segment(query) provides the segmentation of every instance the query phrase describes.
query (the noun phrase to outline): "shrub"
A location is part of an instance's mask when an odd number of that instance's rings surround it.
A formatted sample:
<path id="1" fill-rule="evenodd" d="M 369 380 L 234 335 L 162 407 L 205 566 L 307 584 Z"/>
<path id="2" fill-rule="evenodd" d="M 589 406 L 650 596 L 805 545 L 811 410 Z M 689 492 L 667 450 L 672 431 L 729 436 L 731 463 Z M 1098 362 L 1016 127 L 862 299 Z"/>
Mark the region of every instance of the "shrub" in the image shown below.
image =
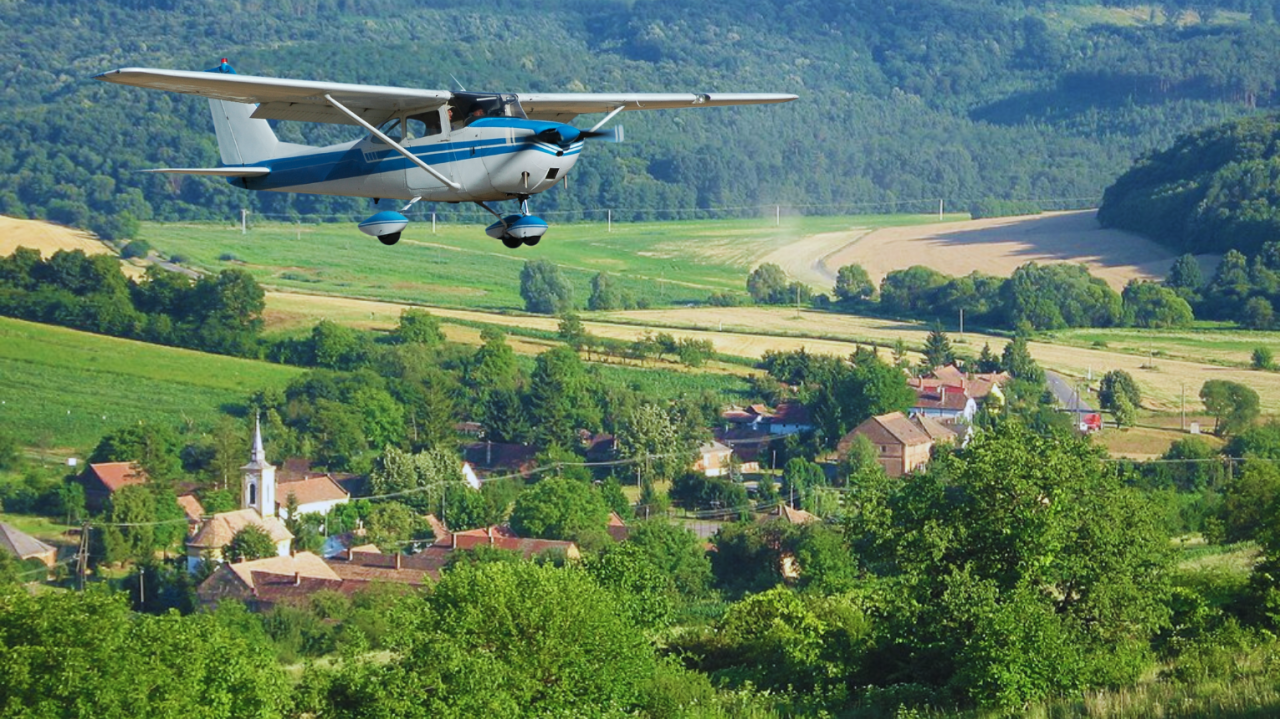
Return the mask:
<path id="1" fill-rule="evenodd" d="M 121 252 L 121 257 L 125 259 L 144 258 L 152 251 L 151 245 L 144 240 L 134 240 L 127 243 Z"/>
<path id="2" fill-rule="evenodd" d="M 1274 369 L 1274 358 L 1273 353 L 1268 347 L 1257 347 L 1252 354 L 1252 368 L 1260 370 L 1270 370 Z"/>

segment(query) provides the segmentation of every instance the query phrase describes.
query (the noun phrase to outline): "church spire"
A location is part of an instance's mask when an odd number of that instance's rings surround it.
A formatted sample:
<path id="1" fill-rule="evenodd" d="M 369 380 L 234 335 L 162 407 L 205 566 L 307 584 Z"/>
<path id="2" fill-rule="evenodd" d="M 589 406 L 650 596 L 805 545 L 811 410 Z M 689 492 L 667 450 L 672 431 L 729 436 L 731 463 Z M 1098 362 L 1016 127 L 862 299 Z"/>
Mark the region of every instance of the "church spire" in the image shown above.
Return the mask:
<path id="1" fill-rule="evenodd" d="M 255 430 L 254 441 L 251 460 L 256 463 L 265 464 L 266 460 L 263 445 L 261 431 L 260 416 L 255 415 Z"/>
<path id="2" fill-rule="evenodd" d="M 262 439 L 260 417 L 256 417 L 251 461 L 243 467 L 242 500 L 242 508 L 256 509 L 262 517 L 274 516 L 276 512 L 275 499 L 275 467 L 267 462 Z"/>

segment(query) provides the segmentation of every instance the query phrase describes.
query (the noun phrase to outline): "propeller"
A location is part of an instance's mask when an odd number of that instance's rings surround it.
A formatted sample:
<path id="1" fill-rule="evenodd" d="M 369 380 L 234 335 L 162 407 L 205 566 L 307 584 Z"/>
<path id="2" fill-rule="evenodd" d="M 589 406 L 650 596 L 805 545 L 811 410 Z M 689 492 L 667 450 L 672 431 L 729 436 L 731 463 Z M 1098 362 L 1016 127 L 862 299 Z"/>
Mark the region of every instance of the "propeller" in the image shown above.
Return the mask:
<path id="1" fill-rule="evenodd" d="M 563 124 L 556 127 L 546 129 L 536 134 L 539 140 L 564 147 L 580 140 L 597 139 L 609 142 L 622 142 L 624 137 L 623 127 L 619 126 L 608 130 L 581 130 L 571 125 Z"/>

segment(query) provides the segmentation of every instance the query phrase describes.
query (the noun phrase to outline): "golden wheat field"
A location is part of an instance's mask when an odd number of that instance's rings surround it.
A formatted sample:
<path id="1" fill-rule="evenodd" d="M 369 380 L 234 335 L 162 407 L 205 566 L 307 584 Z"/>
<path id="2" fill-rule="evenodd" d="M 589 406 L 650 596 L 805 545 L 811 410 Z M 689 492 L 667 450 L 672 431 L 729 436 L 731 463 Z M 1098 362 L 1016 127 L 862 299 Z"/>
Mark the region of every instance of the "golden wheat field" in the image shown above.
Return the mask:
<path id="1" fill-rule="evenodd" d="M 114 250 L 89 232 L 37 220 L 21 219 L 0 215 L 0 256 L 8 256 L 21 246 L 37 250 L 46 258 L 60 250 L 72 251 L 80 250 L 89 255 L 102 254 L 115 254 Z M 141 267 L 122 261 L 122 269 L 129 277 L 140 277 L 144 271 Z"/>
<path id="2" fill-rule="evenodd" d="M 1131 279 L 1157 280 L 1164 276 L 1178 254 L 1149 239 L 1122 231 L 1100 228 L 1092 210 L 1048 213 L 1036 216 L 983 219 L 940 224 L 882 228 L 871 232 L 856 230 L 845 233 L 827 233 L 820 271 L 830 285 L 839 267 L 853 262 L 862 265 L 877 284 L 888 272 L 921 264 L 949 275 L 965 275 L 975 271 L 998 276 L 1007 276 L 1024 263 L 1084 263 L 1092 274 L 1103 279 L 1118 292 Z M 1205 256 L 1201 262 L 1207 271 L 1216 265 L 1218 257 Z"/>

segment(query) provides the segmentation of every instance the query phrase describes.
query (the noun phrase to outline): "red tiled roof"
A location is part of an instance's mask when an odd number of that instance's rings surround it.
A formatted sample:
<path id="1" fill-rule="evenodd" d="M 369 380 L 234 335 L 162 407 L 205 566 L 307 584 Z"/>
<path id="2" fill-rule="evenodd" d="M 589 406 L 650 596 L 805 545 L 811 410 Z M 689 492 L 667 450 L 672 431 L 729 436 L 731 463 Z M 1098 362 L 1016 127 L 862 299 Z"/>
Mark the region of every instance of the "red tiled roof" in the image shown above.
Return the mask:
<path id="1" fill-rule="evenodd" d="M 206 512 L 197 497 L 191 494 L 184 494 L 177 497 L 177 503 L 183 510 L 189 522 L 199 522 Z"/>
<path id="2" fill-rule="evenodd" d="M 910 418 L 911 422 L 931 439 L 935 442 L 952 442 L 960 435 L 945 425 L 930 417 L 917 415 Z"/>
<path id="3" fill-rule="evenodd" d="M 941 409 L 963 411 L 968 404 L 969 398 L 962 387 L 945 384 L 932 387 L 914 387 L 917 397 L 914 407 L 926 409 Z"/>
<path id="4" fill-rule="evenodd" d="M 805 406 L 798 402 L 784 402 L 779 404 L 774 413 L 773 422 L 783 424 L 794 424 L 798 425 L 810 423 L 810 417 L 809 412 Z"/>
<path id="5" fill-rule="evenodd" d="M 904 445 L 910 446 L 929 443 L 931 440 L 928 434 L 915 425 L 904 415 L 900 411 L 873 417 L 866 421 L 878 424 L 896 439 Z"/>
<path id="6" fill-rule="evenodd" d="M 105 463 L 90 464 L 89 468 L 109 490 L 113 493 L 128 485 L 145 484 L 148 480 L 146 473 L 141 467 L 132 462 L 111 462 Z"/>
<path id="7" fill-rule="evenodd" d="M 534 458 L 537 452 L 535 447 L 517 444 L 484 442 L 471 442 L 462 445 L 463 459 L 478 469 L 486 471 L 500 470 L 512 472 L 526 472 L 534 468 Z"/>
<path id="8" fill-rule="evenodd" d="M 606 528 L 607 533 L 616 541 L 625 541 L 629 536 L 629 529 L 622 517 L 611 510 Z"/>
<path id="9" fill-rule="evenodd" d="M 330 477 L 326 474 L 303 479 L 277 483 L 276 490 L 277 504 L 282 507 L 287 506 L 289 494 L 293 495 L 299 505 L 307 505 L 320 502 L 350 499 L 350 495 Z"/>

